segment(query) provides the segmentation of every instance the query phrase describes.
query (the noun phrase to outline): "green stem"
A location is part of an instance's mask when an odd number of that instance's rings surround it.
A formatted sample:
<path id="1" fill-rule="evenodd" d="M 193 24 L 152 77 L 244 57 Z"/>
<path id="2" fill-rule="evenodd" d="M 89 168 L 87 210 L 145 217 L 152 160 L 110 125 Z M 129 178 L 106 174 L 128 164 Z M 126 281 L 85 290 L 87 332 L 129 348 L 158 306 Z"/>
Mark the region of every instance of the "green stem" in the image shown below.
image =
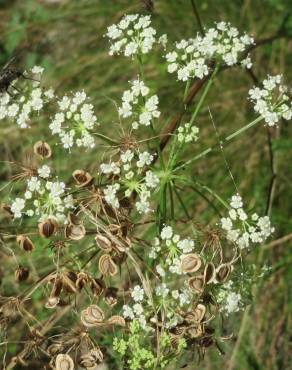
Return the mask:
<path id="1" fill-rule="evenodd" d="M 263 119 L 262 115 L 253 121 L 228 136 L 222 140 L 219 144 L 220 145 L 221 145 L 228 142 L 245 131 L 254 126 Z M 184 163 L 184 164 L 177 167 L 172 171 L 175 171 L 184 168 L 190 164 L 201 158 L 205 156 L 216 149 L 218 146 L 218 144 L 204 150 L 196 156 L 189 160 Z"/>

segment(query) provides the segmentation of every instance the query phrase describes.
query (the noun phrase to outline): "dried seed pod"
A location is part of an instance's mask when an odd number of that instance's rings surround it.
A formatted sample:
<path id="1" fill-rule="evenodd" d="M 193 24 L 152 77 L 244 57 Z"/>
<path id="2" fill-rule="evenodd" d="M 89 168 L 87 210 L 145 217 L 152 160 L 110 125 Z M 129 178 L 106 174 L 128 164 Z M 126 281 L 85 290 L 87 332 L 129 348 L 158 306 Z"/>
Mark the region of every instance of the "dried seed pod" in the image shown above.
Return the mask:
<path id="1" fill-rule="evenodd" d="M 113 276 L 117 274 L 118 272 L 118 268 L 117 266 L 109 254 L 105 254 L 101 256 L 99 260 L 99 268 L 100 272 L 104 275 L 108 275 Z"/>
<path id="2" fill-rule="evenodd" d="M 188 281 L 189 287 L 195 292 L 199 294 L 203 292 L 204 288 L 204 277 L 202 276 L 197 276 L 195 277 L 191 277 Z"/>
<path id="3" fill-rule="evenodd" d="M 77 275 L 77 279 L 75 284 L 78 290 L 80 290 L 88 283 L 89 279 L 88 275 L 87 274 L 83 272 L 79 272 Z"/>
<path id="4" fill-rule="evenodd" d="M 99 348 L 93 348 L 89 353 L 85 354 L 80 357 L 80 365 L 88 370 L 92 370 L 96 369 L 97 362 L 98 363 L 99 363 L 103 361 L 103 354 Z"/>
<path id="5" fill-rule="evenodd" d="M 122 317 L 117 315 L 113 315 L 115 316 L 110 317 L 107 322 L 108 324 L 112 325 L 116 325 L 124 327 L 126 324 L 125 319 Z"/>
<path id="6" fill-rule="evenodd" d="M 192 322 L 199 323 L 203 320 L 204 317 L 206 312 L 206 308 L 204 305 L 200 304 L 198 304 L 194 310 L 190 312 L 188 312 L 185 316 L 186 321 Z"/>
<path id="7" fill-rule="evenodd" d="M 209 284 L 213 282 L 214 282 L 216 274 L 216 269 L 213 263 L 211 262 L 210 262 L 206 264 L 204 271 L 204 282 L 205 284 Z"/>
<path id="8" fill-rule="evenodd" d="M 232 270 L 232 265 L 228 264 L 221 264 L 216 270 L 216 280 L 221 283 L 222 283 L 226 282 Z"/>
<path id="9" fill-rule="evenodd" d="M 77 279 L 77 275 L 75 272 L 71 271 L 68 271 L 62 274 L 62 282 L 63 286 L 68 293 L 73 293 L 74 295 L 77 291 L 76 284 Z"/>
<path id="10" fill-rule="evenodd" d="M 187 332 L 190 337 L 193 338 L 197 338 L 203 335 L 204 331 L 204 329 L 203 325 L 199 325 L 197 326 L 193 326 L 189 328 L 188 328 Z"/>
<path id="11" fill-rule="evenodd" d="M 65 234 L 66 238 L 68 238 L 72 240 L 81 240 L 86 234 L 86 230 L 83 224 L 76 225 L 74 224 L 67 224 L 65 228 Z"/>
<path id="12" fill-rule="evenodd" d="M 29 269 L 25 267 L 21 266 L 20 266 L 16 269 L 15 274 L 15 279 L 19 282 L 21 282 L 27 280 L 29 276 Z"/>
<path id="13" fill-rule="evenodd" d="M 50 158 L 52 154 L 52 152 L 51 148 L 49 144 L 43 141 L 39 141 L 35 143 L 33 149 L 34 149 L 34 153 L 38 155 L 43 159 L 46 158 Z"/>
<path id="14" fill-rule="evenodd" d="M 97 234 L 95 238 L 97 244 L 100 248 L 106 252 L 110 252 L 112 249 L 112 244 L 111 240 L 107 237 L 103 235 L 99 234 Z"/>
<path id="15" fill-rule="evenodd" d="M 61 278 L 57 277 L 58 278 L 53 279 L 53 287 L 50 296 L 53 297 L 59 297 L 61 293 L 63 286 L 63 282 Z"/>
<path id="16" fill-rule="evenodd" d="M 89 327 L 93 327 L 98 326 L 103 323 L 104 319 L 104 314 L 102 310 L 96 305 L 91 305 L 81 312 L 81 321 L 84 326 Z"/>
<path id="17" fill-rule="evenodd" d="M 5 203 L 1 205 L 1 208 L 10 216 L 14 217 L 14 214 L 11 210 L 11 206 L 8 204 Z"/>
<path id="18" fill-rule="evenodd" d="M 171 329 L 171 333 L 175 335 L 176 336 L 183 336 L 185 334 L 187 327 L 187 326 L 182 324 L 178 324 L 178 325 L 174 327 Z"/>
<path id="19" fill-rule="evenodd" d="M 93 177 L 87 172 L 83 170 L 75 170 L 72 175 L 77 184 L 76 186 L 82 188 L 80 187 L 85 187 L 91 185 L 93 181 Z"/>
<path id="20" fill-rule="evenodd" d="M 74 370 L 74 363 L 71 357 L 67 354 L 58 354 L 56 358 L 55 364 L 56 370 Z"/>
<path id="21" fill-rule="evenodd" d="M 100 296 L 102 293 L 105 287 L 104 283 L 102 279 L 92 279 L 91 282 L 91 289 L 94 295 L 96 296 Z"/>
<path id="22" fill-rule="evenodd" d="M 62 344 L 60 343 L 55 343 L 51 344 L 47 349 L 47 352 L 52 356 L 53 356 L 62 351 L 63 351 L 64 348 Z"/>
<path id="23" fill-rule="evenodd" d="M 114 287 L 110 287 L 106 289 L 105 294 L 105 301 L 108 305 L 112 307 L 116 305 L 118 300 L 117 299 L 117 295 L 118 289 Z"/>
<path id="24" fill-rule="evenodd" d="M 199 255 L 195 253 L 191 253 L 191 254 L 184 255 L 181 259 L 181 268 L 182 272 L 187 273 L 192 273 L 197 271 L 200 269 L 202 262 L 202 261 Z"/>
<path id="25" fill-rule="evenodd" d="M 60 299 L 61 298 L 57 297 L 51 296 L 53 297 L 49 297 L 45 305 L 45 307 L 49 309 L 57 307 L 58 303 L 59 305 Z"/>
<path id="26" fill-rule="evenodd" d="M 17 239 L 17 242 L 24 251 L 29 252 L 33 251 L 35 248 L 35 247 L 30 238 L 24 235 L 18 235 L 16 241 Z"/>
<path id="27" fill-rule="evenodd" d="M 45 221 L 40 223 L 38 226 L 40 235 L 43 237 L 48 238 L 55 234 L 57 232 L 58 226 L 57 222 L 53 219 L 49 219 Z"/>

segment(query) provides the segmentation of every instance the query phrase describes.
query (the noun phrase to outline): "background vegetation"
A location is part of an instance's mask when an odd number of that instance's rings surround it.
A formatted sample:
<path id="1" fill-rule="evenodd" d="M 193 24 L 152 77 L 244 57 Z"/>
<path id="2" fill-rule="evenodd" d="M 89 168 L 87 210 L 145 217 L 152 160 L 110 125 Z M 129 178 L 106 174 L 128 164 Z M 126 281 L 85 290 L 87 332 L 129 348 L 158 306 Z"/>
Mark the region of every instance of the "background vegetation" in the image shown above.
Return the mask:
<path id="1" fill-rule="evenodd" d="M 185 369 L 205 369 L 254 370 L 292 369 L 291 316 L 291 265 L 292 261 L 291 234 L 292 219 L 291 186 L 292 181 L 291 160 L 292 147 L 291 126 L 286 122 L 269 132 L 260 126 L 248 131 L 230 145 L 225 147 L 225 154 L 236 183 L 245 199 L 262 213 L 266 211 L 268 195 L 272 190 L 271 217 L 276 229 L 274 241 L 254 252 L 249 258 L 258 266 L 264 264 L 272 267 L 270 274 L 260 283 L 255 292 L 255 304 L 244 312 L 235 315 L 230 327 L 237 334 L 225 345 L 223 357 L 214 349 L 206 353 L 206 361 L 198 366 L 195 360 Z M 107 43 L 103 36 L 107 26 L 117 21 L 124 13 L 147 12 L 141 0 L 0 0 L 0 61 L 3 66 L 15 52 L 20 51 L 18 64 L 22 66 L 42 65 L 46 68 L 45 83 L 51 85 L 60 93 L 83 88 L 93 100 L 97 110 L 102 132 L 107 133 L 117 132 L 116 114 L 112 101 L 118 99 L 130 79 L 138 73 L 124 57 L 109 57 Z M 240 69 L 231 69 L 221 73 L 207 99 L 219 132 L 223 136 L 250 121 L 253 114 L 252 109 L 246 98 L 248 90 L 254 83 L 255 77 L 262 80 L 268 74 L 283 73 L 287 84 L 292 82 L 292 15 L 286 23 L 288 37 L 282 37 L 253 51 L 254 68 L 252 76 Z M 287 0 L 201 0 L 195 2 L 203 25 L 209 27 L 215 21 L 226 20 L 259 39 L 275 35 L 287 15 L 292 12 L 292 2 Z M 171 41 L 192 37 L 200 29 L 190 0 L 155 0 L 153 15 L 154 27 L 162 33 L 167 33 Z M 32 145 L 36 140 L 45 139 L 47 128 L 45 124 L 34 127 L 30 133 L 0 122 L 0 187 L 10 179 L 12 168 L 5 161 L 26 161 Z M 163 113 L 161 124 L 166 125 L 177 112 L 178 105 L 182 97 L 182 91 L 175 79 L 167 74 L 165 61 L 152 57 L 146 67 L 147 80 L 157 90 L 161 101 L 160 106 Z M 196 163 L 188 170 L 226 199 L 234 192 L 234 187 L 220 151 L 216 152 Z M 215 214 L 207 199 L 216 202 L 208 193 L 198 189 L 184 194 L 191 216 L 203 223 L 215 220 Z M 0 249 L 1 295 L 8 296 L 16 289 L 11 278 L 14 267 L 13 259 Z M 196 124 L 201 129 L 201 139 L 198 143 L 198 152 L 207 145 L 216 144 L 216 137 L 207 108 L 201 112 Z M 103 154 L 103 147 L 93 152 L 71 155 L 72 166 L 94 171 Z M 67 158 L 61 148 L 58 166 L 62 176 L 70 182 Z M 31 257 L 29 264 L 42 263 L 43 257 L 40 251 Z M 0 231 L 5 229 L 7 221 L 0 215 Z M 20 350 L 14 345 L 9 348 L 9 357 Z M 23 329 L 17 322 L 14 330 Z M 6 199 L 1 191 L 1 201 Z"/>

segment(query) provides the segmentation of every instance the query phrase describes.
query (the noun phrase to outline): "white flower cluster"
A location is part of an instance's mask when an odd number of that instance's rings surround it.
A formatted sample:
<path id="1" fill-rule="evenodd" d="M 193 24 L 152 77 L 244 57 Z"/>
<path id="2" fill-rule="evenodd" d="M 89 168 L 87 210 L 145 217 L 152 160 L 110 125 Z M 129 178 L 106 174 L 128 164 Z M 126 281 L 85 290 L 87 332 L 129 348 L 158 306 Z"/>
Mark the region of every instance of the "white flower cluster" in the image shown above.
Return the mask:
<path id="1" fill-rule="evenodd" d="M 38 176 L 32 176 L 27 181 L 27 187 L 23 198 L 16 198 L 11 205 L 11 210 L 14 215 L 14 218 L 20 218 L 24 215 L 31 217 L 36 216 L 40 222 L 50 219 L 54 219 L 60 223 L 66 223 L 66 210 L 73 208 L 73 199 L 71 195 L 66 195 L 66 191 L 65 184 L 59 180 L 51 181 L 47 180 L 50 176 L 50 168 L 46 165 L 44 165 L 38 169 Z"/>
<path id="2" fill-rule="evenodd" d="M 254 105 L 254 110 L 261 115 L 264 119 L 268 126 L 273 126 L 277 124 L 281 118 L 289 121 L 292 117 L 292 104 L 287 94 L 286 93 L 288 89 L 286 86 L 282 85 L 282 75 L 277 75 L 275 76 L 268 76 L 263 82 L 263 88 L 255 87 L 249 90 L 249 95 L 250 99 Z"/>
<path id="3" fill-rule="evenodd" d="M 149 126 L 154 118 L 158 118 L 160 116 L 160 112 L 158 109 L 158 103 L 159 103 L 157 95 L 153 95 L 148 97 L 150 91 L 148 87 L 144 83 L 144 82 L 138 79 L 131 82 L 131 89 L 124 92 L 122 98 L 122 105 L 119 109 L 120 116 L 124 118 L 131 117 L 135 120 L 132 124 L 133 129 L 137 129 L 140 125 L 145 126 Z"/>
<path id="4" fill-rule="evenodd" d="M 142 303 L 144 299 L 144 289 L 138 285 L 136 285 L 133 290 L 131 294 L 131 298 L 132 297 L 134 302 L 135 302 L 132 306 L 128 305 L 124 305 L 123 308 L 123 317 L 132 320 L 137 319 L 144 330 L 147 328 L 146 319 L 144 309 Z"/>
<path id="5" fill-rule="evenodd" d="M 245 211 L 244 212 L 242 199 L 239 194 L 232 196 L 230 204 L 230 208 L 229 212 L 228 217 L 221 218 L 221 225 L 222 229 L 226 231 L 228 240 L 236 244 L 240 248 L 245 248 L 249 247 L 250 243 L 263 243 L 272 233 L 274 229 L 271 225 L 270 220 L 268 216 L 259 217 L 256 213 L 252 214 L 251 220 Z"/>
<path id="6" fill-rule="evenodd" d="M 159 178 L 153 171 L 149 170 L 143 176 L 143 170 L 145 166 L 149 166 L 152 162 L 153 156 L 146 151 L 140 153 L 136 153 L 129 149 L 120 153 L 120 157 L 117 162 L 103 163 L 100 166 L 101 173 L 109 175 L 112 174 L 119 175 L 119 179 L 114 178 L 115 183 L 111 185 L 107 185 L 104 190 L 105 199 L 109 204 L 115 208 L 119 208 L 119 202 L 117 192 L 121 189 L 126 197 L 130 197 L 133 191 L 137 192 L 138 196 L 136 203 L 136 208 L 139 213 L 147 213 L 151 210 L 150 205 L 150 200 L 151 192 L 155 191 L 159 185 Z"/>
<path id="7" fill-rule="evenodd" d="M 178 129 L 178 133 L 177 137 L 179 142 L 182 143 L 188 143 L 197 141 L 198 139 L 199 128 L 195 126 L 191 126 L 191 124 L 190 123 L 186 123 L 184 126 L 180 126 Z"/>
<path id="8" fill-rule="evenodd" d="M 166 59 L 168 63 L 168 72 L 172 73 L 176 72 L 178 80 L 184 81 L 196 77 L 200 79 L 209 74 L 210 66 L 210 62 L 214 60 L 221 63 L 231 66 L 237 64 L 240 60 L 241 56 L 248 46 L 252 45 L 254 42 L 253 38 L 246 34 L 242 35 L 239 35 L 239 31 L 228 23 L 224 22 L 220 22 L 213 28 L 207 30 L 204 37 L 198 35 L 195 39 L 183 40 L 177 43 L 176 44 L 176 50 L 171 52 L 166 55 Z M 247 67 L 251 67 L 251 63 L 249 57 L 241 64 Z"/>
<path id="9" fill-rule="evenodd" d="M 110 39 L 111 43 L 109 54 L 111 55 L 118 54 L 123 54 L 128 57 L 147 53 L 151 50 L 156 40 L 155 36 L 157 32 L 150 26 L 151 22 L 151 17 L 147 15 L 148 16 L 143 16 L 136 14 L 133 15 L 128 15 L 124 16 L 118 24 L 115 24 L 108 27 L 106 36 Z"/>
<path id="10" fill-rule="evenodd" d="M 182 275 L 184 274 L 181 268 L 181 260 L 189 253 L 193 252 L 194 248 L 194 242 L 191 238 L 182 239 L 178 234 L 174 234 L 174 232 L 171 226 L 164 226 L 161 232 L 160 237 L 161 241 L 159 238 L 155 238 L 152 248 L 148 256 L 152 259 L 156 259 L 160 256 L 163 256 L 163 267 L 160 263 L 156 267 L 156 271 L 161 277 L 165 277 L 165 270 L 174 274 Z"/>
<path id="11" fill-rule="evenodd" d="M 58 103 L 60 111 L 56 113 L 49 126 L 53 134 L 59 135 L 63 146 L 66 149 L 70 149 L 76 143 L 77 147 L 93 148 L 96 144 L 91 132 L 97 124 L 97 118 L 94 113 L 92 104 L 87 103 L 88 97 L 84 91 L 76 92 L 76 93 L 71 97 L 65 95 Z"/>
<path id="12" fill-rule="evenodd" d="M 0 119 L 6 119 L 15 120 L 18 125 L 22 128 L 28 128 L 35 113 L 39 113 L 43 106 L 54 97 L 54 93 L 52 89 L 44 90 L 40 87 L 40 81 L 34 81 L 32 83 L 28 79 L 24 81 L 21 78 L 12 84 L 16 89 L 10 88 L 10 93 L 5 92 L 0 94 Z M 35 66 L 30 71 L 35 79 L 40 76 L 43 71 L 42 67 Z M 18 82 L 21 82 L 21 86 L 17 86 Z"/>
<path id="13" fill-rule="evenodd" d="M 218 302 L 220 303 L 221 309 L 221 310 L 226 312 L 227 315 L 231 314 L 240 310 L 242 305 L 242 297 L 240 293 L 237 293 L 233 291 L 233 284 L 231 280 L 223 285 L 217 297 Z"/>

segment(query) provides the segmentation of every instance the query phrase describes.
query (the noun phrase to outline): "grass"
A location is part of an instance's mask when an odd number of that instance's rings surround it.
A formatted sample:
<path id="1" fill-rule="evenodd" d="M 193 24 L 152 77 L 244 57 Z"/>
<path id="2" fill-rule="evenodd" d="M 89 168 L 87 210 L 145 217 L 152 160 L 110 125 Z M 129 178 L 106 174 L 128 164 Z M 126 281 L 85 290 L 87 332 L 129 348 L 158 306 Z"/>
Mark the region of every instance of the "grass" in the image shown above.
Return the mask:
<path id="1" fill-rule="evenodd" d="M 16 50 L 23 50 L 18 64 L 30 66 L 36 63 L 47 67 L 46 83 L 55 87 L 60 94 L 65 91 L 83 89 L 93 98 L 101 124 L 101 132 L 105 134 L 119 131 L 113 102 L 118 100 L 128 81 L 138 72 L 123 58 L 109 58 L 107 50 L 107 43 L 103 36 L 108 25 L 118 20 L 124 14 L 142 10 L 139 0 L 105 1 L 101 0 L 61 1 L 52 4 L 48 1 L 0 1 L 1 61 L 3 65 Z M 237 334 L 223 346 L 226 353 L 223 357 L 215 350 L 206 352 L 206 361 L 200 365 L 200 369 L 220 370 L 223 366 L 230 370 L 261 370 L 292 369 L 289 357 L 291 325 L 291 297 L 291 238 L 282 242 L 264 246 L 248 258 L 258 266 L 265 264 L 273 266 L 270 274 L 255 288 L 255 304 L 244 313 L 236 315 L 226 334 L 233 331 Z M 265 212 L 272 173 L 267 131 L 258 125 L 224 147 L 224 153 L 236 183 L 244 197 L 260 211 Z M 205 0 L 197 2 L 202 23 L 209 27 L 214 21 L 227 20 L 242 30 L 254 34 L 256 38 L 265 38 L 275 33 L 288 13 L 292 11 L 292 4 L 287 0 L 266 0 L 263 7 L 263 0 Z M 252 119 L 253 113 L 246 99 L 247 91 L 254 83 L 244 71 L 234 69 L 222 72 L 216 79 L 207 100 L 220 137 L 225 137 Z M 270 131 L 274 163 L 273 170 L 277 175 L 271 211 L 272 220 L 276 227 L 275 241 L 291 233 L 291 182 L 291 125 L 286 123 Z M 186 0 L 156 0 L 153 18 L 156 29 L 169 34 L 170 41 L 191 37 L 198 32 L 198 24 L 192 11 L 191 2 Z M 165 62 L 154 56 L 147 61 L 146 75 L 151 87 L 159 91 L 162 115 L 161 125 L 165 126 L 176 113 L 182 97 L 181 89 L 177 88 L 177 82 L 167 74 Z M 283 73 L 288 83 L 292 80 L 292 40 L 280 39 L 254 51 L 254 73 L 260 81 L 268 73 Z M 214 189 L 224 198 L 228 198 L 234 191 L 234 185 L 221 154 L 218 150 L 186 169 L 194 178 Z M 33 135 L 25 136 L 13 126 L 3 126 L 0 122 L 0 146 L 1 160 L 23 161 L 27 156 L 35 139 L 45 138 L 48 131 L 44 123 L 33 128 Z M 206 198 L 218 205 L 217 201 L 202 188 L 190 189 L 181 195 L 192 218 L 199 219 L 201 223 L 216 219 L 216 215 Z M 189 157 L 218 142 L 206 104 L 195 122 L 201 131 L 201 139 L 196 148 L 190 149 Z M 93 172 L 102 158 L 103 148 L 93 153 L 82 153 L 82 159 L 78 154 L 71 156 L 72 164 Z M 11 294 L 15 288 L 7 276 L 14 270 L 11 258 L 5 257 L 5 272 L 0 294 Z M 67 158 L 61 155 L 62 151 L 56 148 L 57 164 L 60 174 L 69 180 L 71 175 L 67 169 Z M 11 167 L 3 163 L 0 167 L 0 180 L 4 184 L 11 174 Z M 42 263 L 44 272 L 47 255 L 37 254 L 31 264 Z M 5 220 L 0 218 L 0 228 L 5 227 Z M 194 361 L 187 369 L 198 368 Z M 292 18 L 288 25 L 292 29 Z"/>

